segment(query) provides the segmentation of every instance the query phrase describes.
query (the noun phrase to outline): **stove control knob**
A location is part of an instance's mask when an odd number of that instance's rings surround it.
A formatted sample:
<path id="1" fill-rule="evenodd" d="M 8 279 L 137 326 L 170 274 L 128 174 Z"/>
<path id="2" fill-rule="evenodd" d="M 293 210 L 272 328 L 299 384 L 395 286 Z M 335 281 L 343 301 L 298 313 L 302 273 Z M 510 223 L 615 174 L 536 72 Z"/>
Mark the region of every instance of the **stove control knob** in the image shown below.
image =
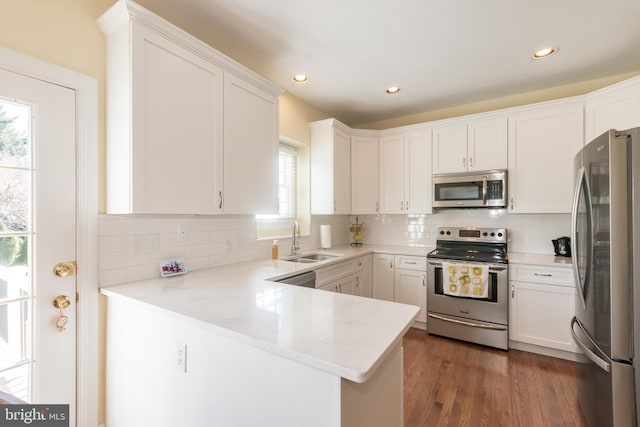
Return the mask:
<path id="1" fill-rule="evenodd" d="M 451 232 L 449 231 L 446 232 L 447 235 L 451 235 Z"/>
<path id="2" fill-rule="evenodd" d="M 487 232 L 483 232 L 482 234 L 485 238 L 488 234 Z"/>
<path id="3" fill-rule="evenodd" d="M 441 232 L 438 234 L 443 235 L 446 233 L 444 231 L 439 231 Z"/>
<path id="4" fill-rule="evenodd" d="M 492 231 L 490 234 L 491 237 L 494 237 L 495 235 L 494 231 L 493 233 Z"/>
<path id="5" fill-rule="evenodd" d="M 502 237 L 504 235 L 500 232 L 496 235 L 498 235 L 498 237 Z"/>

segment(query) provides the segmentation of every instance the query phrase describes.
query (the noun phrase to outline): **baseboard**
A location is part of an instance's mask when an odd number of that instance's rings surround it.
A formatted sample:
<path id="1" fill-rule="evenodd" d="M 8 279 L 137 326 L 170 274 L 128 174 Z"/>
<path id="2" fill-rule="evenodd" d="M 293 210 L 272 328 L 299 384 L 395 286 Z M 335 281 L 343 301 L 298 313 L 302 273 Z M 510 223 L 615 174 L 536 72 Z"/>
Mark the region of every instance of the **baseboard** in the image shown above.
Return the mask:
<path id="1" fill-rule="evenodd" d="M 530 344 L 509 340 L 509 349 L 524 351 L 543 355 L 557 358 L 577 362 L 584 362 L 587 358 L 581 353 L 576 353 Z"/>
<path id="2" fill-rule="evenodd" d="M 415 321 L 413 325 L 411 326 L 414 328 L 424 330 L 426 331 L 426 323 L 424 322 Z"/>

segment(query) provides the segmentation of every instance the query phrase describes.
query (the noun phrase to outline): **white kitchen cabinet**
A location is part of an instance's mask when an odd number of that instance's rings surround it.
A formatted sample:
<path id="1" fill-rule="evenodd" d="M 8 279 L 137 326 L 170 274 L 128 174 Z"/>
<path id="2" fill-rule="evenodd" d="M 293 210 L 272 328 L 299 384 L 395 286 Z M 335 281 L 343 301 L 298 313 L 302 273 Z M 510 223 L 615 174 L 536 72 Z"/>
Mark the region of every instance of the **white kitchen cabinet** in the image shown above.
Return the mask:
<path id="1" fill-rule="evenodd" d="M 573 163 L 574 157 L 581 148 L 583 140 L 583 104 L 581 98 L 541 104 L 514 112 L 509 116 L 508 189 L 509 198 L 508 213 L 570 213 L 572 208 L 574 185 L 574 176 Z"/>
<path id="2" fill-rule="evenodd" d="M 386 254 L 373 254 L 373 270 L 372 293 L 372 298 L 381 300 L 394 301 L 394 283 L 395 279 L 394 266 L 394 255 Z"/>
<path id="3" fill-rule="evenodd" d="M 587 143 L 603 133 L 611 129 L 623 130 L 640 126 L 640 78 L 635 78 L 623 82 L 591 93 L 586 96 L 585 113 L 585 143 Z"/>
<path id="4" fill-rule="evenodd" d="M 499 117 L 465 122 L 458 121 L 447 125 L 437 127 L 433 129 L 433 174 L 481 171 L 507 168 L 507 117 Z"/>
<path id="5" fill-rule="evenodd" d="M 352 135 L 351 140 L 351 213 L 355 215 L 360 214 L 379 214 L 379 151 L 378 136 Z"/>
<path id="6" fill-rule="evenodd" d="M 432 213 L 432 179 L 430 155 L 431 151 L 431 130 L 418 128 L 400 133 L 383 134 L 380 138 L 380 175 L 381 205 L 380 212 L 387 214 Z"/>
<path id="7" fill-rule="evenodd" d="M 367 255 L 357 259 L 355 268 L 356 270 L 356 281 L 354 285 L 354 295 L 371 298 L 372 296 L 372 255 Z"/>
<path id="8" fill-rule="evenodd" d="M 426 258 L 396 256 L 395 255 L 396 265 L 394 275 L 394 301 L 401 303 L 415 305 L 420 307 L 420 312 L 415 321 L 426 323 L 426 286 L 427 282 L 426 271 Z"/>
<path id="9" fill-rule="evenodd" d="M 571 336 L 569 324 L 575 312 L 575 287 L 571 268 L 531 265 L 509 264 L 511 300 L 509 306 L 509 339 L 513 341 L 553 349 L 575 353 L 579 352 Z"/>
<path id="10" fill-rule="evenodd" d="M 254 86 L 239 78 L 225 73 L 224 108 L 224 187 L 222 208 L 225 214 L 270 214 L 278 212 L 277 194 L 278 180 L 278 98 Z"/>
<path id="11" fill-rule="evenodd" d="M 351 214 L 351 166 L 350 129 L 345 125 L 334 119 L 329 119 L 310 123 L 311 135 L 311 214 Z"/>
<path id="12" fill-rule="evenodd" d="M 258 150 L 263 157 L 248 162 L 257 172 L 254 176 L 259 183 L 274 183 L 277 152 L 271 149 L 277 142 L 277 132 L 264 133 L 265 123 L 277 130 L 278 95 L 282 92 L 269 82 L 232 61 L 214 49 L 134 3 L 122 1 L 118 3 L 100 18 L 99 24 L 106 38 L 107 109 L 107 213 L 163 214 L 215 214 L 224 212 L 221 197 L 226 197 L 224 180 L 225 168 L 244 168 L 247 164 L 237 160 L 226 166 L 223 152 L 233 149 L 230 144 L 237 144 L 237 140 L 225 141 L 225 125 L 231 126 L 230 132 L 243 121 L 245 127 L 258 129 L 255 133 L 269 139 L 259 141 L 243 144 L 249 153 Z M 227 93 L 225 82 L 234 80 L 234 76 L 240 76 L 257 91 L 267 93 L 271 101 L 270 109 L 262 110 L 231 92 Z M 275 206 L 275 186 L 263 197 L 267 185 L 260 184 L 249 193 L 243 193 L 242 197 L 256 197 L 260 205 L 269 195 L 271 211 Z M 238 110 L 230 109 L 228 118 L 224 108 L 239 106 L 251 112 L 238 121 Z M 242 186 L 232 181 L 228 184 L 242 191 Z"/>

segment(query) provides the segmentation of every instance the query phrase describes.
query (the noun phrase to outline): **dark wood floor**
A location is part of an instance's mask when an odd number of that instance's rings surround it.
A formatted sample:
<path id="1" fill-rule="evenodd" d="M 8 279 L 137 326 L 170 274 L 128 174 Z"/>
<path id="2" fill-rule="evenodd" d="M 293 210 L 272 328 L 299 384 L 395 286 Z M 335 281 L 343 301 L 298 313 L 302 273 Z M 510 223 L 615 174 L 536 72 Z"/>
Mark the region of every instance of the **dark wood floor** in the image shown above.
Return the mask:
<path id="1" fill-rule="evenodd" d="M 516 350 L 504 351 L 445 338 L 429 335 L 424 331 L 412 328 L 404 338 L 404 359 L 405 427 L 476 426 L 535 427 L 586 426 L 578 405 L 576 388 L 577 374 L 576 363 Z"/>

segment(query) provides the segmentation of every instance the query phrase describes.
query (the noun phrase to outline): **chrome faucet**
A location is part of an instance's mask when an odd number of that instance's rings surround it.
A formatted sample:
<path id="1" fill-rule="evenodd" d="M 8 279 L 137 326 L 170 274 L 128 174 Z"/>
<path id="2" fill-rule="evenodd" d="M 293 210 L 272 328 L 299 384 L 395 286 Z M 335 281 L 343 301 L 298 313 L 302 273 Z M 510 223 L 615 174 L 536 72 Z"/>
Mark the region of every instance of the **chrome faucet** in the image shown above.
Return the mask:
<path id="1" fill-rule="evenodd" d="M 294 224 L 292 240 L 291 255 L 296 255 L 298 250 L 300 250 L 299 242 L 300 234 L 300 230 L 299 225 L 297 220 L 294 220 Z"/>

